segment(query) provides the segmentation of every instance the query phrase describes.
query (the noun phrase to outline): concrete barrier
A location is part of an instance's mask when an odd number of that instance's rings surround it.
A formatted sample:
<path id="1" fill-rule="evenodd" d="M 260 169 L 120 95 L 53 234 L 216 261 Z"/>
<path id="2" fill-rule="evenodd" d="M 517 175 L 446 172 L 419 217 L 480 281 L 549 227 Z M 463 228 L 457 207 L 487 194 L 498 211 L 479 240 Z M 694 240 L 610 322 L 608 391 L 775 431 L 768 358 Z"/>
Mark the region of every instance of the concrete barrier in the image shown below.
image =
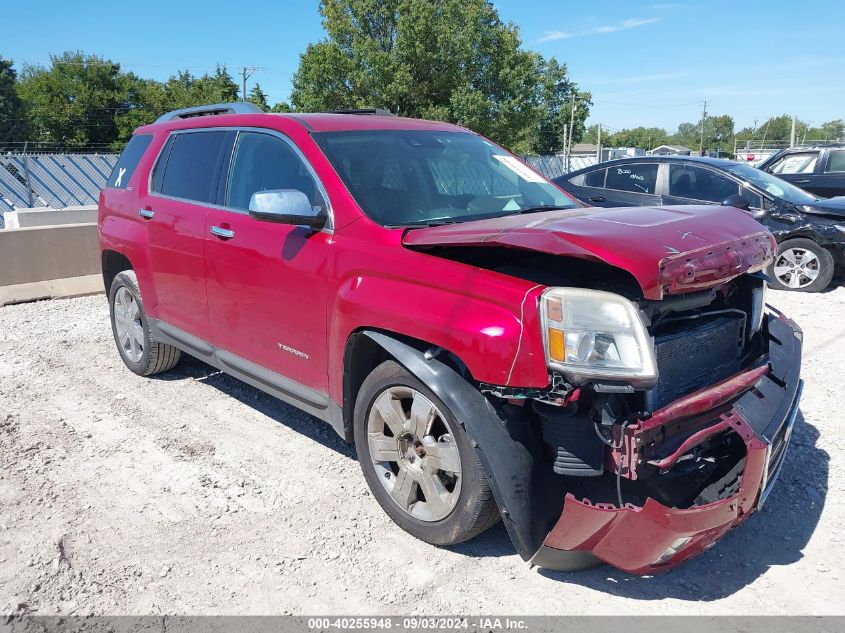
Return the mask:
<path id="1" fill-rule="evenodd" d="M 21 208 L 17 210 L 17 223 L 19 228 L 50 226 L 85 223 L 95 223 L 97 219 L 97 205 L 67 207 L 62 209 L 40 208 Z"/>
<path id="2" fill-rule="evenodd" d="M 96 222 L 0 230 L 0 305 L 38 299 L 89 294 L 102 291 L 101 265 Z"/>

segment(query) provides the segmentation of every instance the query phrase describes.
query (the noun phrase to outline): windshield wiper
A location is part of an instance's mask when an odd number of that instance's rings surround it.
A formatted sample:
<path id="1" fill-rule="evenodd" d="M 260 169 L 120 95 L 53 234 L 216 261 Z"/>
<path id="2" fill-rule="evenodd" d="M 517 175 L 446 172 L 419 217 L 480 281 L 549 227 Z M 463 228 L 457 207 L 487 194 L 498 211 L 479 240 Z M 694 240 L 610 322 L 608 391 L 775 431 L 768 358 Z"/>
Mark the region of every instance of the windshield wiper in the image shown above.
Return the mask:
<path id="1" fill-rule="evenodd" d="M 535 205 L 514 211 L 516 212 L 514 213 L 523 214 L 548 211 L 561 210 L 571 209 L 576 208 L 572 206 L 550 205 Z"/>
<path id="2" fill-rule="evenodd" d="M 447 219 L 434 219 L 432 220 L 423 220 L 398 224 L 385 225 L 386 228 L 409 228 L 432 227 L 440 226 L 450 224 L 455 224 L 461 222 L 461 220 Z"/>

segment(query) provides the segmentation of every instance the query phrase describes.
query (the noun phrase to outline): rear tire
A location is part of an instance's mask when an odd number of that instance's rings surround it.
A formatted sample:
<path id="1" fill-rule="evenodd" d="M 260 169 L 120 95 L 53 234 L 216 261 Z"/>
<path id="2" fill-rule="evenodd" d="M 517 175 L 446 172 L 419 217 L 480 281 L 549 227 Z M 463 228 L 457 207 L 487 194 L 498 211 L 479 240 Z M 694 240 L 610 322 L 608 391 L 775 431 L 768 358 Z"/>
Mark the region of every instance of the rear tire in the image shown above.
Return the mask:
<path id="1" fill-rule="evenodd" d="M 387 361 L 375 368 L 360 387 L 354 413 L 354 439 L 359 462 L 368 485 L 379 504 L 397 525 L 420 540 L 440 546 L 460 543 L 476 536 L 496 523 L 500 516 L 484 471 L 463 428 L 446 406 L 430 389 L 395 361 Z"/>
<path id="2" fill-rule="evenodd" d="M 145 313 L 136 274 L 131 269 L 117 274 L 112 283 L 109 293 L 109 301 L 112 330 L 117 347 L 124 364 L 137 375 L 148 376 L 172 369 L 178 363 L 182 352 L 176 347 L 152 340 L 149 323 Z"/>
<path id="3" fill-rule="evenodd" d="M 834 272 L 834 259 L 828 250 L 812 240 L 804 238 L 788 239 L 779 244 L 777 254 L 767 270 L 767 274 L 769 278 L 769 287 L 773 289 L 803 292 L 818 292 L 824 290 L 831 282 Z"/>

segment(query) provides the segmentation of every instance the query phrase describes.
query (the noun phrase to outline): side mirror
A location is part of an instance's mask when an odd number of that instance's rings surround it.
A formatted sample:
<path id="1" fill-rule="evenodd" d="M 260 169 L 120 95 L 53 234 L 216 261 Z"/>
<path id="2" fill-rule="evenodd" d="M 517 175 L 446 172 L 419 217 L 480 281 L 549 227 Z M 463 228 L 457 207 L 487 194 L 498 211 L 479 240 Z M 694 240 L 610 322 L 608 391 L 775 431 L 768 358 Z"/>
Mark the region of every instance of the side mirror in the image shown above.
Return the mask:
<path id="1" fill-rule="evenodd" d="M 303 225 L 319 230 L 326 225 L 327 215 L 321 208 L 312 206 L 308 197 L 302 191 L 290 189 L 280 189 L 255 192 L 251 197 L 249 205 L 249 214 L 258 220 L 294 225 Z"/>
<path id="2" fill-rule="evenodd" d="M 734 194 L 724 199 L 721 204 L 723 206 L 729 206 L 748 211 L 750 210 L 750 203 L 746 198 L 739 194 Z"/>

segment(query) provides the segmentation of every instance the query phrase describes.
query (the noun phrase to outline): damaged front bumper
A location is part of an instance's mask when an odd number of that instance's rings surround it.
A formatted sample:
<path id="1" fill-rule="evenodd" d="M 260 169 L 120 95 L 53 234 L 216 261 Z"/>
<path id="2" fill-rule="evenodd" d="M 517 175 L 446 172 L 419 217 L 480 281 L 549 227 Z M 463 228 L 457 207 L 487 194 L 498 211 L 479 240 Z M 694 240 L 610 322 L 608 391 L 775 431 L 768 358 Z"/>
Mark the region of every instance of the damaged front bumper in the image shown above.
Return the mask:
<path id="1" fill-rule="evenodd" d="M 532 563 L 548 569 L 574 569 L 597 559 L 634 574 L 645 574 L 668 569 L 713 546 L 727 531 L 743 522 L 752 512 L 763 504 L 774 486 L 783 463 L 797 415 L 802 388 L 800 373 L 802 333 L 796 324 L 777 312 L 767 316 L 768 357 L 765 364 L 742 372 L 718 384 L 686 396 L 657 411 L 646 420 L 639 420 L 626 429 L 625 444 L 628 458 L 661 470 L 671 468 L 681 455 L 714 434 L 731 431 L 742 437 L 746 450 L 738 487 L 730 495 L 713 502 L 685 508 L 670 507 L 650 497 L 640 505 L 626 503 L 623 507 L 566 494 L 561 515 L 531 558 Z M 694 430 L 662 454 L 650 454 L 654 433 L 693 424 Z"/>

